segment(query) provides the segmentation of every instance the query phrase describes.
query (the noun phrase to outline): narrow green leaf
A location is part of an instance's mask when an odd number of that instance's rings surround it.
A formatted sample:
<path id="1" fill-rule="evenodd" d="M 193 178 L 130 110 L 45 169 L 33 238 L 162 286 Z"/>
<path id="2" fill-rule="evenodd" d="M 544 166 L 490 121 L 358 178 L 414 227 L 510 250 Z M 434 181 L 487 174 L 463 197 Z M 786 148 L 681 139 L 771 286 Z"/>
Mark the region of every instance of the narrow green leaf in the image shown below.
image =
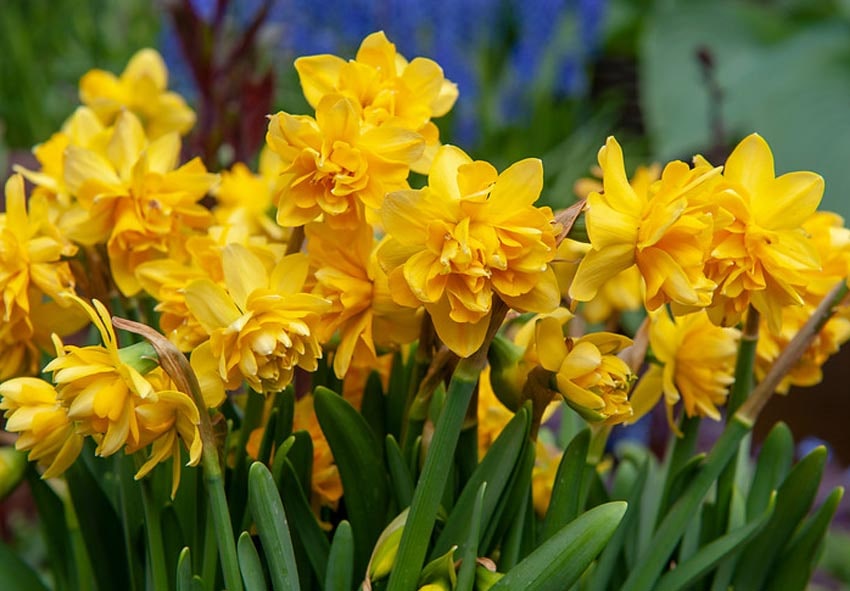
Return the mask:
<path id="1" fill-rule="evenodd" d="M 775 509 L 768 523 L 755 539 L 743 550 L 734 579 L 735 589 L 760 589 L 770 573 L 771 569 L 776 568 L 776 558 L 812 505 L 819 485 L 826 458 L 826 449 L 822 446 L 816 448 L 798 463 L 790 472 L 778 490 Z"/>
<path id="2" fill-rule="evenodd" d="M 618 559 L 621 555 L 627 533 L 638 526 L 641 506 L 641 499 L 649 471 L 650 461 L 645 457 L 640 465 L 628 491 L 622 498 L 628 505 L 626 512 L 616 530 L 602 552 L 597 562 L 596 568 L 588 586 L 588 591 L 605 591 L 614 587 L 609 583 L 619 574 L 618 569 L 623 569 Z M 618 471 L 623 469 L 623 465 L 630 465 L 634 463 L 626 459 Z"/>
<path id="3" fill-rule="evenodd" d="M 780 591 L 804 591 L 811 577 L 818 560 L 818 556 L 831 521 L 838 507 L 843 495 L 843 488 L 838 487 L 833 490 L 817 510 L 803 525 L 785 547 L 776 565 L 765 588 Z"/>
<path id="4" fill-rule="evenodd" d="M 191 591 L 193 586 L 192 581 L 193 574 L 192 569 L 191 552 L 189 547 L 184 547 L 181 551 L 178 558 L 176 573 L 176 591 Z"/>
<path id="5" fill-rule="evenodd" d="M 695 583 L 706 573 L 725 557 L 739 549 L 744 544 L 755 536 L 767 523 L 773 511 L 774 505 L 769 505 L 766 511 L 756 519 L 701 548 L 686 560 L 680 563 L 672 570 L 663 575 L 654 589 L 658 591 L 677 591 Z"/>
<path id="6" fill-rule="evenodd" d="M 751 484 L 747 500 L 747 515 L 751 518 L 763 512 L 773 491 L 778 488 L 787 475 L 792 465 L 794 453 L 794 441 L 790 430 L 785 423 L 779 422 L 771 430 L 766 438 L 759 454 L 755 472 Z"/>
<path id="7" fill-rule="evenodd" d="M 396 351 L 393 357 L 385 403 L 386 407 L 385 418 L 385 431 L 395 437 L 397 441 L 401 441 L 403 419 L 408 397 L 408 379 L 415 353 L 411 351 L 409 364 L 405 364 L 401 352 Z"/>
<path id="8" fill-rule="evenodd" d="M 291 434 L 282 442 L 276 451 L 271 470 L 274 482 L 280 482 L 283 476 L 284 468 L 289 459 L 288 456 L 289 452 L 295 443 L 295 437 Z"/>
<path id="9" fill-rule="evenodd" d="M 294 388 L 291 384 L 282 391 L 277 394 L 276 407 L 278 413 L 278 417 L 275 430 L 276 431 L 274 441 L 277 446 L 280 446 L 284 440 L 288 438 L 292 433 L 295 409 L 295 395 Z"/>
<path id="10" fill-rule="evenodd" d="M 531 479 L 535 456 L 534 444 L 526 437 L 510 481 L 499 499 L 497 507 L 489 521 L 485 520 L 485 532 L 480 545 L 485 555 L 489 555 L 500 543 L 515 519 L 520 518 L 526 495 L 531 486 Z"/>
<path id="11" fill-rule="evenodd" d="M 543 543 L 531 554 L 512 569 L 492 587 L 490 591 L 511 591 L 519 589 L 526 591 L 560 591 L 573 585 L 600 552 L 611 537 L 623 517 L 627 507 L 626 502 L 618 501 L 596 507 L 582 514 Z"/>
<path id="12" fill-rule="evenodd" d="M 4 543 L 0 541 L 0 581 L 2 581 L 4 591 L 48 591 L 48 589 L 34 570 L 22 560 Z"/>
<path id="13" fill-rule="evenodd" d="M 531 486 L 525 488 L 524 493 L 517 505 L 510 504 L 516 507 L 516 511 L 505 513 L 511 515 L 511 519 L 508 521 L 505 533 L 499 545 L 500 549 L 499 568 L 504 571 L 509 571 L 522 559 L 522 548 L 523 530 L 532 528 L 527 519 L 528 515 L 527 507 L 531 501 Z"/>
<path id="14" fill-rule="evenodd" d="M 364 389 L 360 413 L 364 418 L 374 434 L 379 440 L 384 438 L 385 430 L 385 420 L 384 397 L 380 376 L 376 371 L 372 371 L 369 375 Z"/>
<path id="15" fill-rule="evenodd" d="M 318 580 L 320 586 L 324 585 L 329 549 L 329 543 L 325 533 L 319 524 L 294 470 L 291 463 L 287 461 L 284 466 L 283 476 L 279 483 L 281 496 L 286 513 L 290 518 L 293 530 L 297 533 L 298 540 L 303 546 L 311 567 Z"/>
<path id="16" fill-rule="evenodd" d="M 481 527 L 484 499 L 487 486 L 487 482 L 482 482 L 477 492 L 465 543 L 460 551 L 461 564 L 457 580 L 456 591 L 472 591 L 475 580 L 475 570 Z"/>
<path id="17" fill-rule="evenodd" d="M 54 579 L 57 591 L 71 588 L 72 574 L 76 569 L 73 558 L 64 504 L 52 488 L 41 479 L 33 465 L 28 463 L 26 471 L 26 476 L 32 496 L 37 508 L 42 534 L 45 541 L 49 563 Z"/>
<path id="18" fill-rule="evenodd" d="M 253 591 L 265 591 L 267 587 L 261 561 L 250 535 L 246 532 L 242 532 L 238 540 L 238 544 L 237 548 L 241 575 L 246 589 Z"/>
<path id="19" fill-rule="evenodd" d="M 743 438 L 753 426 L 737 415 L 727 425 L 723 433 L 716 443 L 707 457 L 704 465 L 666 515 L 641 554 L 623 586 L 622 591 L 649 591 L 656 582 L 704 497 L 725 466 L 736 453 Z"/>
<path id="20" fill-rule="evenodd" d="M 294 439 L 293 443 L 287 454 L 286 459 L 291 462 L 296 471 L 299 481 L 305 486 L 309 486 L 312 481 L 313 455 L 313 445 L 312 438 L 307 431 L 302 430 L 292 433 Z M 305 494 L 309 494 L 309 488 L 305 488 Z"/>
<path id="21" fill-rule="evenodd" d="M 585 468 L 587 464 L 587 456 L 590 440 L 590 430 L 585 428 L 572 438 L 563 455 L 554 480 L 550 504 L 543 522 L 540 539 L 541 542 L 545 541 L 571 521 L 579 514 L 579 500 Z"/>
<path id="22" fill-rule="evenodd" d="M 122 588 L 130 588 L 127 559 L 122 545 L 115 542 L 123 539 L 119 519 L 111 503 L 83 461 L 77 460 L 65 473 L 69 488 L 71 499 L 90 561 L 94 577 L 99 589 Z"/>
<path id="23" fill-rule="evenodd" d="M 667 492 L 659 508 L 659 518 L 663 517 L 668 509 L 678 498 L 687 487 L 689 482 L 694 478 L 705 460 L 706 454 L 702 453 L 693 456 L 681 464 L 675 474 L 669 479 Z"/>
<path id="24" fill-rule="evenodd" d="M 247 444 L 251 433 L 255 428 L 259 427 L 262 420 L 265 399 L 263 395 L 249 389 L 246 395 L 245 409 L 238 431 L 231 434 L 230 438 L 236 437 L 234 449 L 234 468 L 228 480 L 228 507 L 236 529 L 242 521 L 247 503 L 248 466 L 250 461 L 247 455 Z"/>
<path id="25" fill-rule="evenodd" d="M 354 575 L 357 580 L 363 576 L 374 544 L 381 532 L 386 516 L 389 500 L 389 493 L 382 446 L 362 416 L 344 398 L 331 391 L 319 386 L 314 393 L 314 406 L 319 423 L 331 449 L 340 474 L 348 517 L 352 525 L 355 545 L 355 563 Z"/>
<path id="26" fill-rule="evenodd" d="M 249 508 L 254 518 L 254 522 L 262 542 L 263 552 L 268 563 L 273 587 L 276 591 L 298 591 L 300 587 L 292 542 L 284 508 L 270 472 L 261 462 L 254 462 L 249 469 Z"/>
<path id="27" fill-rule="evenodd" d="M 486 482 L 487 489 L 482 510 L 482 522 L 490 523 L 499 502 L 514 472 L 530 427 L 530 413 L 524 406 L 506 425 L 466 484 L 446 522 L 431 553 L 432 558 L 443 554 L 453 545 L 459 545 L 461 554 L 465 548 L 465 533 L 472 525 L 470 519 L 481 485 Z"/>
<path id="28" fill-rule="evenodd" d="M 258 450 L 257 461 L 268 464 L 272 452 L 276 430 L 276 426 L 278 418 L 278 408 L 273 408 L 269 414 L 263 433 Z"/>
<path id="29" fill-rule="evenodd" d="M 399 511 L 408 507 L 412 499 L 414 487 L 413 479 L 398 444 L 392 434 L 387 434 L 385 441 L 385 450 L 389 474 Z"/>
<path id="30" fill-rule="evenodd" d="M 344 520 L 337 527 L 329 551 L 324 591 L 351 591 L 353 581 L 352 576 L 354 556 L 354 546 L 352 530 L 349 522 Z"/>

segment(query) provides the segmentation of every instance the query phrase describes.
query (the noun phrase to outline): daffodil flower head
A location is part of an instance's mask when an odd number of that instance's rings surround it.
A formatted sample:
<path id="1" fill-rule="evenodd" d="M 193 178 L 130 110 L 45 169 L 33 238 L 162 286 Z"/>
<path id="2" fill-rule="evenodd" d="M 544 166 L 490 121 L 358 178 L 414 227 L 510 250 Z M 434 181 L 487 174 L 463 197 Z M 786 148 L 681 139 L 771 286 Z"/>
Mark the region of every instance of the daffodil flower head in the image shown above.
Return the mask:
<path id="1" fill-rule="evenodd" d="M 284 227 L 300 226 L 321 217 L 334 228 L 352 228 L 365 221 L 365 207 L 379 209 L 386 192 L 407 187 L 410 165 L 420 157 L 424 148 L 423 136 L 411 130 L 389 124 L 378 127 L 370 126 L 362 121 L 361 108 L 357 102 L 343 95 L 331 94 L 321 99 L 316 108 L 316 117 L 295 116 L 282 112 L 271 116 L 266 140 L 271 149 L 279 155 L 283 163 L 281 190 L 279 194 L 277 222 Z"/>
<path id="2" fill-rule="evenodd" d="M 313 372 L 322 353 L 317 336 L 320 315 L 330 308 L 331 302 L 318 296 L 302 292 L 308 273 L 307 257 L 299 253 L 285 256 L 271 270 L 250 250 L 239 244 L 230 244 L 223 249 L 222 257 L 225 287 L 208 279 L 197 279 L 186 287 L 186 304 L 210 337 L 192 353 L 192 364 L 199 376 L 212 377 L 203 389 L 211 406 L 216 406 L 223 401 L 225 388 L 234 389 L 244 380 L 257 392 L 267 393 L 282 390 L 291 380 L 296 366 Z"/>
<path id="3" fill-rule="evenodd" d="M 705 165 L 691 167 L 680 161 L 671 162 L 664 169 L 660 179 L 651 183 L 643 182 L 630 183 L 625 171 L 622 149 L 613 137 L 609 137 L 605 145 L 599 150 L 598 160 L 603 172 L 603 192 L 590 192 L 587 201 L 587 228 L 592 247 L 581 262 L 569 291 L 571 297 L 579 301 L 590 301 L 607 281 L 635 264 L 644 280 L 646 307 L 653 310 L 666 303 L 672 302 L 684 306 L 703 307 L 710 304 L 715 284 L 705 276 L 703 269 L 710 250 L 713 226 L 711 215 L 701 209 L 689 207 L 690 200 L 710 191 L 719 181 L 720 169 Z"/>
<path id="4" fill-rule="evenodd" d="M 185 135 L 195 124 L 195 115 L 179 94 L 167 90 L 168 73 L 164 60 L 156 50 L 147 48 L 139 51 L 133 56 L 120 76 L 98 69 L 87 72 L 80 80 L 80 101 L 95 112 L 104 124 L 110 125 L 123 109 L 132 110 L 145 124 L 145 131 L 152 139 L 174 132 Z"/>
<path id="5" fill-rule="evenodd" d="M 536 321 L 534 328 L 537 354 L 542 367 L 553 374 L 552 384 L 568 404 L 588 421 L 615 424 L 629 420 L 633 413 L 629 395 L 634 379 L 631 369 L 617 354 L 632 344 L 631 339 L 621 335 L 604 332 L 592 333 L 576 338 L 564 338 L 562 324 L 554 317 L 542 317 Z"/>
<path id="6" fill-rule="evenodd" d="M 652 352 L 658 363 L 654 363 L 641 378 L 632 397 L 635 413 L 634 422 L 653 408 L 663 393 L 668 420 L 672 429 L 678 431 L 674 418 L 674 407 L 681 399 L 685 413 L 688 417 L 705 416 L 718 421 L 721 417 L 719 407 L 725 403 L 730 385 L 734 382 L 734 370 L 740 336 L 739 329 L 719 327 L 713 324 L 704 310 L 681 316 L 671 317 L 667 310 L 661 309 L 650 314 L 651 322 L 649 336 Z"/>
<path id="7" fill-rule="evenodd" d="M 82 448 L 84 438 L 76 432 L 74 422 L 69 418 L 67 409 L 61 402 L 53 385 L 41 379 L 30 377 L 21 377 L 8 380 L 0 383 L 0 409 L 4 410 L 6 419 L 5 430 L 19 434 L 15 444 L 16 449 L 29 452 L 29 460 L 38 462 L 46 468 L 42 478 L 49 478 L 60 475 L 76 460 Z"/>
<path id="8" fill-rule="evenodd" d="M 721 225 L 715 230 L 711 255 L 706 264 L 707 275 L 718 286 L 709 310 L 712 321 L 723 326 L 733 326 L 739 322 L 750 303 L 767 319 L 771 331 L 780 332 L 783 306 L 803 304 L 802 293 L 812 273 L 820 270 L 821 264 L 817 251 L 802 227 L 819 206 L 824 188 L 823 178 L 813 172 L 799 171 L 775 176 L 773 155 L 766 141 L 757 134 L 752 134 L 740 142 L 726 161 L 722 183 L 712 197 L 716 207 L 731 212 L 734 221 Z"/>
<path id="9" fill-rule="evenodd" d="M 455 146 L 443 146 L 436 154 L 425 189 L 401 191 L 389 194 L 382 209 L 382 221 L 389 237 L 378 249 L 378 259 L 387 272 L 393 298 L 400 304 L 412 307 L 423 305 L 430 315 L 439 338 L 453 351 L 462 356 L 469 356 L 482 345 L 489 323 L 494 293 L 518 312 L 551 312 L 560 301 L 556 277 L 549 264 L 556 252 L 555 240 L 557 228 L 550 209 L 533 207 L 542 189 L 542 163 L 534 158 L 515 163 L 500 174 L 487 162 L 475 161 Z"/>

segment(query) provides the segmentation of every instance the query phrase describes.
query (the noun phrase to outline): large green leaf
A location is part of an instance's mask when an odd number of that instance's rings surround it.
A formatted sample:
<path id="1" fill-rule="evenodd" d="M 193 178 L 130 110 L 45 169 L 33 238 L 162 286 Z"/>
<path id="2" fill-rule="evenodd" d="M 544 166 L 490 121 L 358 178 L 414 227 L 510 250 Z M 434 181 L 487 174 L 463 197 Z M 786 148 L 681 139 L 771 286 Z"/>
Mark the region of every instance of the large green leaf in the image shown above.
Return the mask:
<path id="1" fill-rule="evenodd" d="M 850 217 L 850 167 L 846 166 L 850 148 L 850 134 L 840 132 L 847 129 L 847 106 L 850 93 L 850 69 L 846 60 L 848 31 L 847 23 L 839 20 L 811 22 L 792 30 L 787 22 L 777 22 L 778 13 L 765 5 L 762 9 L 750 2 L 724 0 L 713 2 L 689 3 L 672 1 L 654 3 L 656 9 L 648 16 L 641 45 L 640 93 L 647 127 L 655 147 L 656 159 L 684 158 L 711 145 L 708 94 L 696 56 L 697 48 L 707 48 L 715 60 L 717 81 L 723 92 L 722 115 L 727 132 L 738 138 L 755 131 L 766 137 L 775 155 L 777 171 L 814 170 L 828 179 L 823 207 Z"/>
<path id="2" fill-rule="evenodd" d="M 33 569 L 20 558 L 4 543 L 0 541 L 0 578 L 4 591 L 48 591 L 48 589 Z"/>
<path id="3" fill-rule="evenodd" d="M 492 587 L 490 591 L 511 591 L 521 589 L 525 591 L 559 591 L 570 588 L 601 551 L 616 529 L 626 510 L 627 504 L 621 500 L 596 507 L 584 513 L 551 537 L 512 569 Z"/>

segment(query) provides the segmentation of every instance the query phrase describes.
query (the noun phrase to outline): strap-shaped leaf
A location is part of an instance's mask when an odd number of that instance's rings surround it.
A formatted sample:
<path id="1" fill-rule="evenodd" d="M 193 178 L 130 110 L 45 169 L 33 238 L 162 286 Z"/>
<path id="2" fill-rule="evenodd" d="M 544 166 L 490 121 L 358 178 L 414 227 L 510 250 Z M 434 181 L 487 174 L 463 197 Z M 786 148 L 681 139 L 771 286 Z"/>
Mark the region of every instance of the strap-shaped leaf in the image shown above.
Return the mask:
<path id="1" fill-rule="evenodd" d="M 541 543 L 547 539 L 576 517 L 579 511 L 579 503 L 583 482 L 583 477 L 587 463 L 587 456 L 590 440 L 590 429 L 582 429 L 570 442 L 563 455 L 554 480 L 550 504 L 544 520 L 540 538 Z"/>
<path id="2" fill-rule="evenodd" d="M 389 433 L 385 440 L 385 449 L 388 468 L 392 485 L 393 492 L 395 496 L 399 511 L 409 506 L 412 499 L 414 487 L 413 480 L 400 448 L 394 437 Z"/>
<path id="3" fill-rule="evenodd" d="M 294 468 L 289 461 L 285 461 L 282 478 L 279 482 L 279 487 L 285 510 L 292 523 L 293 531 L 297 532 L 297 538 L 303 546 L 311 567 L 317 578 L 320 586 L 324 585 L 325 576 L 329 551 L 329 543 L 325 533 L 319 524 L 301 485 L 298 481 Z"/>
<path id="4" fill-rule="evenodd" d="M 298 591 L 300 586 L 290 532 L 281 499 L 270 472 L 262 463 L 254 462 L 249 469 L 249 507 L 262 543 L 263 551 L 268 564 L 274 591 Z"/>
<path id="5" fill-rule="evenodd" d="M 363 576 L 373 546 L 382 531 L 388 509 L 389 493 L 382 446 L 362 416 L 342 396 L 319 386 L 314 393 L 314 406 L 319 423 L 333 453 L 343 487 L 346 507 L 354 535 L 355 557 L 354 577 L 358 579 Z"/>
<path id="6" fill-rule="evenodd" d="M 489 523 L 514 471 L 530 427 L 530 415 L 527 408 L 522 408 L 504 428 L 468 481 L 456 503 L 431 553 L 431 558 L 444 554 L 453 545 L 459 545 L 459 552 L 463 554 L 466 542 L 466 533 L 472 525 L 470 520 L 479 490 L 483 482 L 488 484 L 482 507 L 482 522 Z"/>
<path id="7" fill-rule="evenodd" d="M 242 532 L 238 540 L 237 550 L 241 575 L 246 589 L 261 591 L 265 591 L 267 587 L 261 562 L 257 551 L 250 536 L 247 532 Z"/>
<path id="8" fill-rule="evenodd" d="M 794 453 L 794 441 L 790 430 L 785 423 L 779 422 L 771 429 L 761 449 L 747 499 L 747 514 L 750 519 L 764 511 L 772 492 L 778 488 L 787 475 L 792 465 Z"/>
<path id="9" fill-rule="evenodd" d="M 457 583 L 455 589 L 458 591 L 472 591 L 475 580 L 475 573 L 476 561 L 478 554 L 478 545 L 480 537 L 481 523 L 485 493 L 486 493 L 487 483 L 483 482 L 480 486 L 477 492 L 469 528 L 468 528 L 466 541 L 463 547 L 460 551 L 461 564 L 458 573 Z"/>
<path id="10" fill-rule="evenodd" d="M 3 583 L 3 589 L 9 591 L 48 591 L 48 589 L 33 569 L 22 560 L 4 543 L 0 541 L 0 579 Z"/>
<path id="11" fill-rule="evenodd" d="M 770 520 L 761 532 L 753 539 L 742 553 L 733 581 L 736 589 L 760 589 L 775 565 L 779 554 L 811 507 L 818 489 L 826 458 L 826 449 L 822 446 L 816 448 L 798 463 L 791 471 L 777 492 L 776 507 Z"/>
<path id="12" fill-rule="evenodd" d="M 512 569 L 492 587 L 490 591 L 511 591 L 519 589 L 526 591 L 560 591 L 571 587 L 601 551 L 616 529 L 627 508 L 626 502 L 618 501 L 598 506 L 584 513 L 551 537 Z"/>
<path id="13" fill-rule="evenodd" d="M 329 551 L 324 591 L 349 591 L 352 587 L 352 574 L 354 555 L 354 546 L 352 530 L 348 521 L 341 521 L 337 527 Z"/>

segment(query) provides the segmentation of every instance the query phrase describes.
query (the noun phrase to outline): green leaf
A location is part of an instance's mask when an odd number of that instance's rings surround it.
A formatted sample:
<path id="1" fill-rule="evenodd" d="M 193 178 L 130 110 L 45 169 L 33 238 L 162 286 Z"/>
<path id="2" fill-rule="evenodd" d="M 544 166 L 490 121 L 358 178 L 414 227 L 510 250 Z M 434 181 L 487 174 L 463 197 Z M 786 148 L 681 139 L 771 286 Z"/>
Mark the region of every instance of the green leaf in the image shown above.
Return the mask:
<path id="1" fill-rule="evenodd" d="M 314 406 L 319 423 L 331 449 L 338 469 L 344 492 L 345 504 L 354 535 L 355 559 L 354 575 L 357 580 L 363 576 L 373 545 L 380 535 L 386 516 L 389 500 L 389 493 L 382 446 L 362 416 L 344 398 L 329 390 L 318 386 L 314 394 Z"/>
<path id="2" fill-rule="evenodd" d="M 564 452 L 554 480 L 550 504 L 546 514 L 541 532 L 540 541 L 543 542 L 553 535 L 578 515 L 580 494 L 583 487 L 583 477 L 587 463 L 587 456 L 590 440 L 590 429 L 585 429 L 575 435 Z"/>
<path id="3" fill-rule="evenodd" d="M 274 441 L 277 446 L 280 446 L 285 439 L 289 437 L 292 433 L 295 410 L 295 394 L 293 385 L 289 385 L 283 391 L 278 393 L 275 407 L 278 412 L 278 417 L 275 430 L 276 431 Z"/>
<path id="4" fill-rule="evenodd" d="M 487 482 L 487 489 L 482 510 L 482 520 L 485 524 L 491 522 L 500 499 L 504 493 L 515 469 L 530 428 L 530 413 L 524 406 L 507 424 L 492 445 L 462 491 L 442 530 L 431 553 L 432 557 L 444 554 L 452 545 L 459 545 L 461 555 L 465 548 L 465 532 L 474 525 L 470 521 L 481 485 Z"/>
<path id="5" fill-rule="evenodd" d="M 735 589 L 759 589 L 770 574 L 771 569 L 778 567 L 775 561 L 799 524 L 811 507 L 818 489 L 826 458 L 826 449 L 820 445 L 799 462 L 790 472 L 778 490 L 775 509 L 768 523 L 759 534 L 742 552 L 734 579 Z"/>
<path id="6" fill-rule="evenodd" d="M 238 547 L 237 547 L 240 569 L 245 588 L 252 591 L 265 591 L 267 587 L 261 561 L 250 535 L 246 532 L 242 532 L 238 540 Z"/>
<path id="7" fill-rule="evenodd" d="M 460 552 L 461 563 L 457 578 L 456 591 L 472 591 L 475 580 L 475 571 L 481 527 L 484 499 L 487 486 L 487 482 L 482 482 L 477 492 L 469 529 L 468 527 L 466 541 Z"/>
<path id="8" fill-rule="evenodd" d="M 128 565 L 123 545 L 117 542 L 123 539 L 120 521 L 111 503 L 83 461 L 78 460 L 71 465 L 65 474 L 74 510 L 90 561 L 93 575 L 99 589 L 122 588 L 130 588 Z"/>
<path id="9" fill-rule="evenodd" d="M 678 564 L 676 568 L 663 575 L 654 591 L 677 591 L 695 583 L 706 573 L 728 555 L 736 551 L 744 544 L 751 539 L 765 526 L 772 514 L 774 506 L 771 504 L 761 516 L 747 524 L 723 536 L 701 548 L 686 560 Z"/>
<path id="10" fill-rule="evenodd" d="M 364 418 L 378 439 L 383 439 L 385 432 L 385 421 L 384 398 L 380 375 L 376 371 L 372 371 L 369 375 L 364 389 L 360 413 Z"/>
<path id="11" fill-rule="evenodd" d="M 530 440 L 526 437 L 516 465 L 511 475 L 511 479 L 502 495 L 500 495 L 498 504 L 489 521 L 485 520 L 485 532 L 482 538 L 481 547 L 488 556 L 498 545 L 516 519 L 523 519 L 522 515 L 525 505 L 526 496 L 531 486 L 531 480 L 535 457 L 535 449 Z"/>
<path id="12" fill-rule="evenodd" d="M 72 587 L 71 583 L 76 567 L 73 560 L 73 556 L 66 518 L 65 508 L 63 503 L 50 486 L 43 481 L 32 464 L 27 464 L 26 476 L 32 496 L 37 508 L 42 533 L 46 545 L 50 568 L 54 578 L 57 590 L 68 589 Z"/>
<path id="13" fill-rule="evenodd" d="M 291 462 L 296 471 L 299 480 L 305 487 L 305 494 L 309 494 L 310 489 L 308 484 L 312 482 L 313 452 L 313 445 L 312 438 L 307 431 L 301 430 L 293 433 L 292 436 L 294 439 L 293 443 L 287 454 L 286 459 Z"/>
<path id="14" fill-rule="evenodd" d="M 280 493 L 286 513 L 291 519 L 293 531 L 297 532 L 297 539 L 303 546 L 311 567 L 317 578 L 320 586 L 324 586 L 324 582 L 329 550 L 329 543 L 325 533 L 319 524 L 294 470 L 290 462 L 286 461 L 284 466 L 283 477 L 280 481 Z"/>
<path id="15" fill-rule="evenodd" d="M 176 591 L 191 591 L 193 587 L 192 580 L 191 552 L 189 547 L 184 547 L 181 551 L 178 558 L 176 573 Z"/>
<path id="16" fill-rule="evenodd" d="M 298 591 L 300 587 L 292 542 L 284 508 L 270 472 L 262 463 L 254 462 L 249 469 L 249 508 L 254 518 L 254 522 L 262 542 L 263 552 L 268 563 L 273 587 L 276 591 Z"/>
<path id="17" fill-rule="evenodd" d="M 820 552 L 831 521 L 838 507 L 843 495 L 843 490 L 840 486 L 833 489 L 825 501 L 811 517 L 807 520 L 785 547 L 765 587 L 769 589 L 780 591 L 804 591 L 811 577 L 818 560 L 818 556 Z"/>
<path id="18" fill-rule="evenodd" d="M 3 583 L 3 587 L 4 591 L 48 591 L 48 589 L 33 569 L 16 555 L 5 543 L 0 542 L 0 579 Z"/>
<path id="19" fill-rule="evenodd" d="M 794 441 L 790 430 L 785 423 L 779 422 L 771 430 L 766 438 L 759 454 L 755 472 L 747 499 L 747 515 L 751 518 L 764 511 L 772 492 L 780 485 L 787 475 L 792 465 L 794 452 Z"/>
<path id="20" fill-rule="evenodd" d="M 354 547 L 352 530 L 349 522 L 344 520 L 338 524 L 329 551 L 324 591 L 349 591 L 352 587 L 352 577 L 354 554 Z"/>
<path id="21" fill-rule="evenodd" d="M 597 555 L 601 552 L 622 519 L 627 507 L 626 502 L 618 501 L 596 507 L 584 513 L 547 540 L 526 558 L 512 569 L 492 587 L 490 591 L 511 591 L 519 589 L 526 591 L 560 591 L 573 585 Z"/>
<path id="22" fill-rule="evenodd" d="M 415 351 L 411 351 L 409 361 L 406 365 L 401 353 L 397 351 L 393 357 L 385 403 L 386 407 L 385 418 L 385 429 L 388 434 L 392 434 L 397 441 L 401 441 L 403 419 L 408 397 L 408 384 L 410 371 L 415 358 Z"/>
<path id="23" fill-rule="evenodd" d="M 385 441 L 385 449 L 389 474 L 398 507 L 401 510 L 409 506 L 413 496 L 414 485 L 412 476 L 404 459 L 401 450 L 392 434 L 387 434 Z"/>
<path id="24" fill-rule="evenodd" d="M 288 461 L 288 455 L 296 440 L 295 436 L 290 435 L 282 442 L 276 451 L 271 470 L 274 482 L 280 482 L 283 476 L 284 469 Z"/>

